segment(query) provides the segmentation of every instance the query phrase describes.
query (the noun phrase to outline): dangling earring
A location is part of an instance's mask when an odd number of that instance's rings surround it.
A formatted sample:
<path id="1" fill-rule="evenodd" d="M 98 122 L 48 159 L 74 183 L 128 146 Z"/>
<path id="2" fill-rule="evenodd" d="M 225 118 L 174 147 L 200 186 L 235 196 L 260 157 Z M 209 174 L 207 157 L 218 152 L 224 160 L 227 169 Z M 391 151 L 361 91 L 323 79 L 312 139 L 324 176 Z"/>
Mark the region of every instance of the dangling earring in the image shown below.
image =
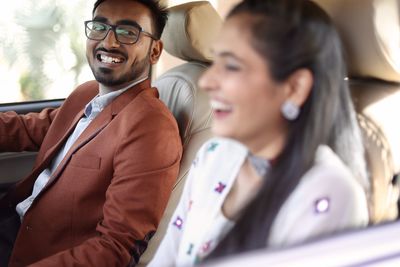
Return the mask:
<path id="1" fill-rule="evenodd" d="M 283 117 L 290 121 L 292 121 L 296 119 L 299 115 L 300 111 L 300 108 L 290 100 L 286 100 L 281 107 L 281 110 Z"/>

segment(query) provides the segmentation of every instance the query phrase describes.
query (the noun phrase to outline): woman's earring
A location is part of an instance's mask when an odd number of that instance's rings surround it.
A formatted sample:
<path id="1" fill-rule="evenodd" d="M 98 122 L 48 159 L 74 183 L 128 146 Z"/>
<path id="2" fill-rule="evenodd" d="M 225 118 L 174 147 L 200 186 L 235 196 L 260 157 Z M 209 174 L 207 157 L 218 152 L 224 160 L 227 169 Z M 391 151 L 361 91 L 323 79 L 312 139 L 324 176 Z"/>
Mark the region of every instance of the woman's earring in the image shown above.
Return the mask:
<path id="1" fill-rule="evenodd" d="M 283 117 L 290 121 L 292 121 L 296 119 L 299 115 L 300 111 L 300 108 L 290 100 L 286 100 L 281 107 L 281 110 Z"/>

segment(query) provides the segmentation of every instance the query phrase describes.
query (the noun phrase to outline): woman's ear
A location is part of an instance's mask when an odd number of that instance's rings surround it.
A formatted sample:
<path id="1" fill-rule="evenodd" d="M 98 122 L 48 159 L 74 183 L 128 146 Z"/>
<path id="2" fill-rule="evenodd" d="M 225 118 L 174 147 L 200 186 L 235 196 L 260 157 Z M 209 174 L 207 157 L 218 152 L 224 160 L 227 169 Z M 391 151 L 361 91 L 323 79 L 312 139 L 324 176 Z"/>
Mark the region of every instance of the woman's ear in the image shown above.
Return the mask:
<path id="1" fill-rule="evenodd" d="M 311 91 L 313 84 L 313 76 L 310 70 L 305 68 L 297 70 L 288 77 L 287 82 L 286 99 L 290 101 L 297 106 L 300 107 L 304 104 L 308 97 Z"/>
<path id="2" fill-rule="evenodd" d="M 163 48 L 163 44 L 161 40 L 154 40 L 151 45 L 150 58 L 150 62 L 152 65 L 158 62 L 159 59 L 161 55 Z"/>

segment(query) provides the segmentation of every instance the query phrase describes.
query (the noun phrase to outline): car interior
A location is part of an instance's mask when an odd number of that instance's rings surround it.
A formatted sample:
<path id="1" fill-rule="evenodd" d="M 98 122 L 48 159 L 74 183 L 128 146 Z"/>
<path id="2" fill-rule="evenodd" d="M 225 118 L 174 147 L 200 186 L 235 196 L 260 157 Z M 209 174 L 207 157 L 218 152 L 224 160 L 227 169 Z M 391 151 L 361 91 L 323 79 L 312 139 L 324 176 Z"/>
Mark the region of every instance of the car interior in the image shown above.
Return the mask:
<path id="1" fill-rule="evenodd" d="M 336 267 L 341 266 L 352 267 L 371 266 L 381 267 L 386 266 L 390 267 L 399 266 L 400 258 L 400 240 L 397 238 L 392 238 L 400 235 L 400 228 L 398 224 L 392 223 L 390 224 L 382 224 L 363 230 L 340 233 L 328 238 L 313 241 L 279 250 L 259 250 L 241 255 L 234 255 L 227 259 L 217 260 L 209 264 L 203 265 L 209 267 L 232 267 L 247 266 L 262 267 L 266 266 L 283 267 L 309 267 L 313 266 Z"/>
<path id="2" fill-rule="evenodd" d="M 395 118 L 400 111 L 399 102 L 400 63 L 399 50 L 400 35 L 399 26 L 399 1 L 361 0 L 317 0 L 316 2 L 328 13 L 334 22 L 341 36 L 346 56 L 349 76 L 348 80 L 354 103 L 363 135 L 371 187 L 370 204 L 370 213 L 371 223 L 377 223 L 397 218 L 398 214 L 397 202 L 399 197 L 399 186 L 396 179 L 400 165 L 400 128 L 397 124 Z"/>
<path id="3" fill-rule="evenodd" d="M 393 221 L 398 218 L 399 183 L 398 176 L 400 172 L 400 125 L 396 119 L 400 111 L 400 2 L 396 0 L 314 0 L 330 15 L 342 37 L 349 73 L 347 78 L 363 135 L 371 189 L 369 202 L 371 225 Z M 153 81 L 153 85 L 159 89 L 161 99 L 167 105 L 177 120 L 184 150 L 181 167 L 168 205 L 158 229 L 141 258 L 138 266 L 145 266 L 152 258 L 164 234 L 170 218 L 177 204 L 193 159 L 199 147 L 212 136 L 210 126 L 212 113 L 206 94 L 198 88 L 197 81 L 212 60 L 210 45 L 217 35 L 222 23 L 222 19 L 209 1 L 197 1 L 169 7 L 170 16 L 162 37 L 165 50 L 170 54 L 184 61 L 184 63 L 167 71 Z M 36 153 L 28 152 L 20 153 L 0 153 L 0 194 L 30 171 Z M 44 102 L 30 106 L 16 104 L 11 106 L 0 105 L 0 111 L 14 110 L 20 113 L 39 110 L 50 105 L 57 106 L 63 102 L 59 100 L 54 102 Z"/>

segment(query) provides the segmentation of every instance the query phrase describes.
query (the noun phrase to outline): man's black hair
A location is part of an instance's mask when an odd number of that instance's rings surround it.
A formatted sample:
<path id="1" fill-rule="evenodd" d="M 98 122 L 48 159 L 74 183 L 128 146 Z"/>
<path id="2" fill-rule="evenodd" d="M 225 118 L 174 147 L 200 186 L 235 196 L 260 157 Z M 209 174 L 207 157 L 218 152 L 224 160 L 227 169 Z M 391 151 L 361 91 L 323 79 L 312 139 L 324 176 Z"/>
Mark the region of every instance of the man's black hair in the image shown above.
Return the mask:
<path id="1" fill-rule="evenodd" d="M 168 12 L 165 6 L 161 5 L 160 1 L 158 0 L 131 0 L 140 3 L 145 6 L 151 11 L 154 28 L 153 31 L 153 35 L 158 39 L 160 39 L 165 26 L 168 19 Z M 107 0 L 97 0 L 94 5 L 92 13 L 92 15 L 94 15 L 95 11 L 100 4 L 106 1 Z"/>

